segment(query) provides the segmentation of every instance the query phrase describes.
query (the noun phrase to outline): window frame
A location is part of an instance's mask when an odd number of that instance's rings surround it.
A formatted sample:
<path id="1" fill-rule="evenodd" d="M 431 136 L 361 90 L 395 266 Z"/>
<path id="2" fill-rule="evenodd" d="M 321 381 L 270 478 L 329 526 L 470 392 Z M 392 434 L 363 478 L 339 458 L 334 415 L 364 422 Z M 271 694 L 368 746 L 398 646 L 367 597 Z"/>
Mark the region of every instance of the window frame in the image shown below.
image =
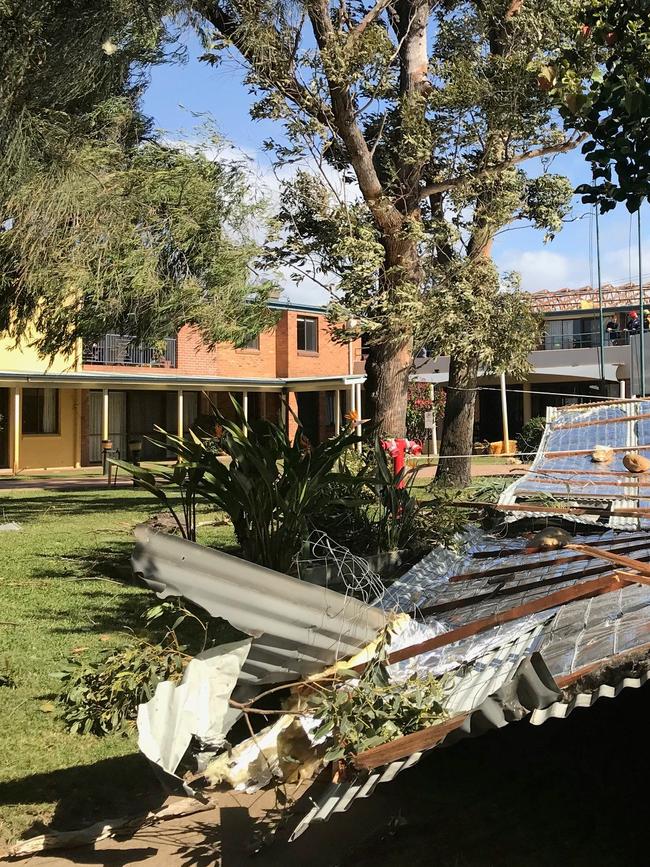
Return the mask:
<path id="1" fill-rule="evenodd" d="M 297 350 L 299 354 L 315 356 L 319 354 L 319 321 L 318 316 L 298 315 L 296 320 L 297 336 Z M 314 330 L 314 343 L 315 349 L 307 348 L 308 344 L 307 335 L 307 323 L 313 324 Z M 304 348 L 300 347 L 301 327 L 302 325 L 302 333 L 304 340 Z"/>
<path id="2" fill-rule="evenodd" d="M 30 387 L 22 389 L 21 402 L 21 435 L 27 437 L 40 437 L 61 436 L 60 389 L 56 388 L 36 388 Z M 26 424 L 26 392 L 35 392 L 37 395 L 37 399 L 43 399 L 43 407 L 37 404 L 36 427 L 42 429 L 37 429 L 28 430 Z M 55 419 L 54 431 L 42 431 L 44 412 L 44 398 L 46 392 L 54 392 L 55 405 L 54 409 Z"/>
<path id="3" fill-rule="evenodd" d="M 260 353 L 260 335 L 258 334 L 253 338 L 246 344 L 240 347 L 239 350 L 240 352 L 253 353 Z"/>

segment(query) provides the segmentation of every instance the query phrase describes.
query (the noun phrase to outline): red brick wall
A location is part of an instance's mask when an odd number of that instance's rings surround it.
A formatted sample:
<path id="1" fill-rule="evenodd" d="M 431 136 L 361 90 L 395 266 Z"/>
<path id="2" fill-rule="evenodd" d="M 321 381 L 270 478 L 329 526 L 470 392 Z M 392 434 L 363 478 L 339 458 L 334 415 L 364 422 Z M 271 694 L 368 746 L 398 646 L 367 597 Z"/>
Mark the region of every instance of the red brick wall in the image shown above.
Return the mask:
<path id="1" fill-rule="evenodd" d="M 297 320 L 300 313 L 284 310 L 275 329 L 260 334 L 259 350 L 237 349 L 228 344 L 220 344 L 213 350 L 209 350 L 203 343 L 197 331 L 188 326 L 180 330 L 177 342 L 177 368 L 113 366 L 83 364 L 84 371 L 148 374 L 153 377 L 173 373 L 190 376 L 217 376 L 237 378 L 268 378 L 315 377 L 345 375 L 349 373 L 349 350 L 347 345 L 336 344 L 332 339 L 326 317 L 318 314 L 319 326 L 318 353 L 300 353 L 297 348 Z M 361 362 L 361 340 L 356 340 L 353 345 L 353 362 Z"/>
<path id="2" fill-rule="evenodd" d="M 259 350 L 253 349 L 236 349 L 230 344 L 219 344 L 216 350 L 216 367 L 219 376 L 232 377 L 262 378 L 267 379 L 276 377 L 276 338 L 273 330 L 259 334 Z"/>
<path id="3" fill-rule="evenodd" d="M 278 375 L 289 377 L 311 377 L 345 375 L 349 373 L 349 349 L 347 344 L 342 345 L 334 342 L 325 316 L 321 315 L 317 316 L 319 322 L 318 345 L 318 353 L 299 352 L 297 346 L 297 320 L 300 315 L 310 315 L 288 310 L 283 316 L 284 328 L 282 334 L 278 328 L 277 346 L 278 360 L 281 356 L 281 350 L 286 353 L 286 373 Z M 353 342 L 353 361 L 361 359 L 361 340 Z"/>

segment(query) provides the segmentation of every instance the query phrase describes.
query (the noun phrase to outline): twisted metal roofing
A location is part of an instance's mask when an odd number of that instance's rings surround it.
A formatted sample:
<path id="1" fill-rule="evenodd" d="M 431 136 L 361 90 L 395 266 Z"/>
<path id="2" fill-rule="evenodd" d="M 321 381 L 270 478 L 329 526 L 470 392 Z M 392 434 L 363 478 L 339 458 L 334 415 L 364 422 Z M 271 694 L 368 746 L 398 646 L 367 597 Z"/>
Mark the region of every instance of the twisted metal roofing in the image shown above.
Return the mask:
<path id="1" fill-rule="evenodd" d="M 650 527 L 650 515 L 617 515 L 616 511 L 648 508 L 650 497 L 650 474 L 633 474 L 628 472 L 622 462 L 625 451 L 638 450 L 650 457 L 650 400 L 634 399 L 625 401 L 565 409 L 549 407 L 547 411 L 547 424 L 539 449 L 530 470 L 506 489 L 498 502 L 505 506 L 540 500 L 555 508 L 567 505 L 566 520 L 592 524 L 604 523 L 615 529 L 634 529 Z M 614 448 L 614 457 L 607 463 L 594 463 L 590 454 L 598 444 Z M 506 520 L 514 521 L 524 517 L 545 516 L 544 509 L 531 506 L 530 511 L 513 511 Z M 582 507 L 596 507 L 603 510 L 603 516 L 585 514 L 577 515 L 569 510 Z"/>

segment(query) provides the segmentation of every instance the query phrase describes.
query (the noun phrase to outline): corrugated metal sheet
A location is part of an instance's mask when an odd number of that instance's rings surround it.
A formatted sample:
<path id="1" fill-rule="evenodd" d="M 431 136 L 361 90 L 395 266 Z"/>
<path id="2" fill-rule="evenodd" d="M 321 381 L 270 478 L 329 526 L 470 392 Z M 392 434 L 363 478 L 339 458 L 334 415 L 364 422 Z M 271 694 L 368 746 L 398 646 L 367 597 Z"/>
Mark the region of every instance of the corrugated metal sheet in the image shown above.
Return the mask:
<path id="1" fill-rule="evenodd" d="M 385 611 L 339 593 L 313 585 L 246 561 L 174 536 L 154 532 L 145 524 L 136 528 L 136 545 L 132 558 L 133 571 L 160 597 L 181 596 L 197 604 L 213 616 L 223 618 L 240 630 L 255 637 L 239 680 L 252 683 L 276 682 L 317 672 L 338 660 L 352 655 L 373 639 L 386 622 Z"/>
<path id="2" fill-rule="evenodd" d="M 508 487 L 501 496 L 499 503 L 506 506 L 521 502 L 525 494 L 530 501 L 532 495 L 553 496 L 555 506 L 565 503 L 567 507 L 594 506 L 613 511 L 644 506 L 644 501 L 639 500 L 639 477 L 628 473 L 622 463 L 625 450 L 650 445 L 650 427 L 645 420 L 634 417 L 650 414 L 650 399 L 616 404 L 611 403 L 567 410 L 548 408 L 547 425 L 537 454 L 529 472 Z M 566 520 L 588 524 L 607 523 L 610 527 L 621 530 L 650 526 L 650 521 L 640 517 L 611 515 L 602 519 L 596 515 L 576 516 L 567 511 Z M 591 450 L 598 444 L 616 448 L 613 459 L 608 464 L 597 464 L 591 461 Z M 513 521 L 545 514 L 531 509 L 530 513 L 519 511 L 510 514 L 508 520 Z M 551 453 L 583 451 L 586 453 L 554 457 Z M 576 424 L 580 427 L 566 427 Z"/>
<path id="3" fill-rule="evenodd" d="M 448 682 L 445 706 L 451 717 L 466 712 L 468 716 L 464 724 L 445 740 L 452 740 L 474 735 L 490 728 L 505 726 L 511 719 L 520 718 L 531 710 L 522 705 L 516 690 L 509 689 L 519 674 L 526 685 L 527 701 L 549 704 L 560 692 L 553 688 L 544 672 L 539 672 L 539 656 L 535 667 L 525 666 L 526 661 L 533 658 L 543 632 L 543 624 L 538 624 L 514 640 L 477 658 L 464 673 L 459 673 Z M 333 814 L 347 811 L 358 798 L 368 798 L 380 783 L 390 782 L 400 773 L 416 764 L 424 753 L 416 752 L 406 758 L 391 763 L 368 773 L 358 773 L 353 779 L 331 786 L 316 799 L 313 806 L 294 830 L 291 839 L 295 839 L 303 833 L 312 822 L 327 821 Z"/>
<path id="4" fill-rule="evenodd" d="M 460 642 L 454 650 L 459 659 L 471 655 L 471 642 L 481 640 L 493 642 L 491 648 L 448 675 L 447 709 L 452 717 L 467 712 L 466 721 L 441 743 L 451 743 L 461 738 L 504 726 L 513 720 L 528 717 L 536 726 L 552 718 L 565 718 L 575 707 L 589 707 L 600 697 L 615 697 L 624 687 L 640 687 L 650 678 L 650 667 L 636 677 L 625 677 L 601 684 L 593 693 L 582 693 L 568 700 L 561 699 L 553 678 L 623 655 L 650 644 L 650 586 L 630 585 L 603 596 L 573 602 L 543 614 L 544 623 L 523 619 L 507 625 L 514 637 L 500 640 L 498 630 Z M 515 568 L 515 581 L 520 581 L 519 566 L 541 560 L 534 568 L 522 573 L 524 581 L 529 581 L 531 572 L 560 577 L 572 574 L 571 581 L 579 581 L 584 569 L 593 565 L 593 561 L 570 561 L 571 552 L 549 552 L 543 555 L 524 554 L 494 539 L 485 538 L 473 544 L 474 554 L 456 556 L 447 562 L 446 576 L 433 565 L 431 577 L 424 562 L 401 579 L 403 587 L 395 591 L 395 598 L 409 600 L 410 581 L 416 582 L 423 607 L 432 599 L 438 599 L 447 587 L 476 585 L 478 592 L 494 571 L 503 566 Z M 415 765 L 424 753 L 416 752 L 408 757 L 329 788 L 315 800 L 313 806 L 294 831 L 294 838 L 304 832 L 312 822 L 324 821 L 339 812 L 345 812 L 359 798 L 368 797 L 380 782 L 388 782 L 403 770 Z M 609 531 L 589 540 L 604 543 L 608 549 L 628 550 L 635 540 L 644 547 L 633 556 L 647 555 L 650 549 L 639 537 Z M 456 565 L 470 572 L 486 572 L 485 577 L 468 582 L 449 582 L 450 577 L 457 574 Z M 495 610 L 503 603 L 496 599 L 482 603 L 483 610 Z M 474 556 L 484 554 L 501 546 L 498 556 Z M 420 656 L 412 661 L 415 668 L 427 660 Z M 549 592 L 557 587 L 552 585 L 538 592 Z M 527 696 L 522 702 L 519 694 Z"/>

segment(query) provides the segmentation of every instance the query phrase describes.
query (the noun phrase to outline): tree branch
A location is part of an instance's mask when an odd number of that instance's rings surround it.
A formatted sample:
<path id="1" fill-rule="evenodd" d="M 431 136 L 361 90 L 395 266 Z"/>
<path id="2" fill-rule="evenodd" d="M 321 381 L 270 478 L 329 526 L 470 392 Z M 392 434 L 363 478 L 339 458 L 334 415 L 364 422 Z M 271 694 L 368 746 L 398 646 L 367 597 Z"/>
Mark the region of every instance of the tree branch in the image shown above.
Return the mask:
<path id="1" fill-rule="evenodd" d="M 266 76 L 264 71 L 256 60 L 254 46 L 247 41 L 238 21 L 218 3 L 205 2 L 200 5 L 200 11 L 222 36 L 231 42 L 257 75 L 268 78 L 268 85 L 278 90 L 284 97 L 306 113 L 327 127 L 331 128 L 332 119 L 329 107 L 325 105 L 288 71 L 294 65 L 288 57 L 283 65 L 282 81 L 280 77 Z M 281 64 L 283 54 L 282 43 L 278 32 L 272 27 L 277 49 L 276 63 Z M 293 52 L 295 56 L 296 46 L 294 45 Z"/>
<path id="2" fill-rule="evenodd" d="M 373 8 L 367 12 L 359 22 L 350 30 L 350 37 L 357 38 L 362 35 L 369 25 L 373 23 L 390 4 L 391 0 L 377 0 Z"/>
<path id="3" fill-rule="evenodd" d="M 349 160 L 355 172 L 361 192 L 378 226 L 386 233 L 392 234 L 402 227 L 402 216 L 393 203 L 386 198 L 384 190 L 374 165 L 373 157 L 362 130 L 356 120 L 356 106 L 348 86 L 340 80 L 340 74 L 335 70 L 329 70 L 326 65 L 325 72 L 328 83 L 331 101 L 331 110 L 334 128 L 345 144 Z M 313 0 L 307 8 L 316 43 L 324 57 L 329 47 L 336 35 L 330 18 L 328 0 Z"/>
<path id="4" fill-rule="evenodd" d="M 432 195 L 445 192 L 455 188 L 469 181 L 477 180 L 500 172 L 528 160 L 554 154 L 565 153 L 571 151 L 588 137 L 588 133 L 583 133 L 575 138 L 570 138 L 559 144 L 540 147 L 526 152 L 514 157 L 499 162 L 484 169 L 444 181 L 428 185 L 420 190 L 420 197 L 424 199 Z"/>

